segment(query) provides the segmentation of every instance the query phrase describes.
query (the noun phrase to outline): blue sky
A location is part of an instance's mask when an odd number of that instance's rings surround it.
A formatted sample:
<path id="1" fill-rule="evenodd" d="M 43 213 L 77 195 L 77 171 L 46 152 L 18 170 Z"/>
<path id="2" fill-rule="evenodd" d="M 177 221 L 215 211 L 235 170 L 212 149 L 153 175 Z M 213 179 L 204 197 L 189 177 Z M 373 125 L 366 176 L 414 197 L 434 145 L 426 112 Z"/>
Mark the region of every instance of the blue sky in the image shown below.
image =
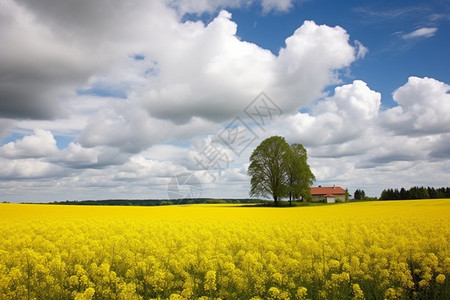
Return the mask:
<path id="1" fill-rule="evenodd" d="M 255 5 L 251 8 L 231 10 L 234 19 L 238 25 L 237 35 L 246 41 L 255 43 L 277 54 L 280 48 L 285 46 L 284 40 L 306 20 L 314 20 L 316 23 L 342 27 L 349 33 L 352 40 L 358 40 L 370 50 L 364 60 L 359 61 L 352 66 L 351 71 L 346 80 L 360 79 L 367 82 L 383 95 L 383 105 L 389 107 L 394 105 L 391 95 L 395 89 L 406 82 L 406 78 L 412 75 L 422 77 L 432 77 L 446 82 L 450 82 L 450 60 L 448 54 L 450 50 L 450 4 L 446 1 L 347 1 L 343 2 L 331 1 L 306 1 L 302 3 L 296 3 L 287 13 L 263 13 L 261 5 Z M 422 36 L 406 39 L 402 36 L 421 28 L 435 28 L 436 32 L 430 37 Z"/>
<path id="2" fill-rule="evenodd" d="M 272 135 L 282 135 L 291 143 L 302 143 L 308 151 L 310 164 L 319 185 L 338 185 L 350 190 L 363 189 L 368 195 L 379 196 L 383 188 L 407 188 L 417 185 L 441 187 L 450 183 L 450 149 L 447 142 L 450 137 L 450 3 L 446 1 L 351 1 L 235 0 L 199 1 L 187 0 L 131 1 L 126 5 L 118 0 L 99 2 L 0 0 L 0 148 L 0 201 L 44 201 L 118 198 L 168 198 L 168 183 L 181 174 L 193 174 L 200 181 L 204 197 L 247 197 L 249 189 L 248 158 L 259 142 Z M 264 128 L 256 125 L 246 112 L 261 100 L 263 94 L 283 113 L 265 120 Z M 236 147 L 222 137 L 232 133 L 233 126 L 246 132 L 253 141 L 236 154 Z M 215 150 L 222 159 L 199 165 L 199 159 L 207 159 L 206 152 Z"/>

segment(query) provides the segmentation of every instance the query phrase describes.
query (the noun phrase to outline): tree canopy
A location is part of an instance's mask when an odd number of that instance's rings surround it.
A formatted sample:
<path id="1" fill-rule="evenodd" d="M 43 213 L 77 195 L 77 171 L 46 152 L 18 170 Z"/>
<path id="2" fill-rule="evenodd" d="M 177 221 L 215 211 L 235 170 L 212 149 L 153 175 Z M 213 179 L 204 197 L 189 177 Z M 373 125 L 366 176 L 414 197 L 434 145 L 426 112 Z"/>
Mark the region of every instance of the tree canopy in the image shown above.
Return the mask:
<path id="1" fill-rule="evenodd" d="M 408 190 L 402 187 L 400 190 L 396 189 L 387 189 L 383 190 L 381 195 L 380 200 L 396 200 L 417 199 L 427 199 L 450 198 L 450 187 L 443 187 L 441 188 L 427 187 L 428 188 L 416 186 L 409 189 Z"/>
<path id="2" fill-rule="evenodd" d="M 291 204 L 292 199 L 309 199 L 311 195 L 310 188 L 314 181 L 315 177 L 307 163 L 307 152 L 303 145 L 299 144 L 291 144 L 290 147 L 291 150 L 287 158 L 287 173 L 289 200 Z"/>
<path id="3" fill-rule="evenodd" d="M 289 145 L 282 136 L 273 136 L 264 140 L 260 144 L 253 152 L 250 158 L 250 165 L 247 173 L 251 176 L 251 183 L 250 196 L 272 197 L 276 206 L 282 198 L 289 197 L 290 202 L 294 199 L 301 198 L 306 199 L 310 197 L 310 185 L 314 182 L 315 178 L 307 162 L 307 150 L 300 144 L 295 144 Z"/>
<path id="4" fill-rule="evenodd" d="M 354 195 L 354 199 L 357 200 L 362 200 L 366 198 L 365 191 L 363 190 L 357 189 L 356 191 L 355 189 Z"/>

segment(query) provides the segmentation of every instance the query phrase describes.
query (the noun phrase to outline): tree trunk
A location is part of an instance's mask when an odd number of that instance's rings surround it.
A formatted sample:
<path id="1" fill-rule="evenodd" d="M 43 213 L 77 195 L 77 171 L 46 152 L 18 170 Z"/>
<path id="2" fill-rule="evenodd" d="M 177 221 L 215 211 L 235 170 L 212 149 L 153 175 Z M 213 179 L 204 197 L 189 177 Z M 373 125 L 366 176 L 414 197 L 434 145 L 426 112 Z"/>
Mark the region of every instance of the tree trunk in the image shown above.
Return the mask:
<path id="1" fill-rule="evenodd" d="M 273 195 L 274 202 L 275 206 L 278 206 L 278 199 L 277 195 Z"/>

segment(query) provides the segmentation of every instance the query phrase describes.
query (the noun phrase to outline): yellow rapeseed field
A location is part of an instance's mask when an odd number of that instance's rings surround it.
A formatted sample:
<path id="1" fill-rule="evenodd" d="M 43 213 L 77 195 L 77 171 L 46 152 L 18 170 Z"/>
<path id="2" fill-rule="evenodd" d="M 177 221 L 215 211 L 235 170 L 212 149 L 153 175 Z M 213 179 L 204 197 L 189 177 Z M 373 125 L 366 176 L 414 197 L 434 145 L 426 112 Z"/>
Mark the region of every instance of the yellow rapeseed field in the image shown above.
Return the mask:
<path id="1" fill-rule="evenodd" d="M 197 205 L 146 207 L 70 206 L 10 204 L 0 204 L 0 299 L 450 299 L 450 199 L 440 200 L 353 203 L 315 207 L 279 208 L 245 207 L 226 205 Z"/>

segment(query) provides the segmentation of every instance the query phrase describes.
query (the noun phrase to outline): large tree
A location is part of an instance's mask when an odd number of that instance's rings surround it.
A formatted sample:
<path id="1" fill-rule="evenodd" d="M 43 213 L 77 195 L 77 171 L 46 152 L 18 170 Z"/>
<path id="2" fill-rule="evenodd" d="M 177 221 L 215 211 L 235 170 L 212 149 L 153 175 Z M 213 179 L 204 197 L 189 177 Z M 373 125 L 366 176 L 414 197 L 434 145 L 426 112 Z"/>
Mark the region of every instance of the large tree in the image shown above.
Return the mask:
<path id="1" fill-rule="evenodd" d="M 276 206 L 279 200 L 287 195 L 288 191 L 286 183 L 286 157 L 290 151 L 290 147 L 283 137 L 278 136 L 274 136 L 264 140 L 253 152 L 250 158 L 250 165 L 247 173 L 251 176 L 251 187 L 250 194 L 251 196 L 272 197 Z"/>
<path id="2" fill-rule="evenodd" d="M 293 144 L 289 146 L 291 150 L 288 154 L 286 159 L 287 163 L 287 179 L 289 198 L 290 205 L 292 205 L 292 199 L 309 199 L 311 196 L 310 187 L 313 183 L 315 179 L 315 175 L 311 172 L 310 167 L 307 162 L 307 152 L 303 145 L 299 144 Z"/>
<path id="3" fill-rule="evenodd" d="M 306 149 L 300 144 L 294 144 L 290 146 L 283 137 L 277 136 L 273 136 L 263 141 L 253 152 L 250 158 L 250 165 L 247 173 L 251 176 L 251 187 L 250 196 L 272 197 L 276 206 L 282 198 L 289 196 L 290 204 L 293 199 L 305 198 L 309 198 L 310 194 L 310 186 L 315 178 L 314 177 L 307 162 L 307 156 Z"/>

